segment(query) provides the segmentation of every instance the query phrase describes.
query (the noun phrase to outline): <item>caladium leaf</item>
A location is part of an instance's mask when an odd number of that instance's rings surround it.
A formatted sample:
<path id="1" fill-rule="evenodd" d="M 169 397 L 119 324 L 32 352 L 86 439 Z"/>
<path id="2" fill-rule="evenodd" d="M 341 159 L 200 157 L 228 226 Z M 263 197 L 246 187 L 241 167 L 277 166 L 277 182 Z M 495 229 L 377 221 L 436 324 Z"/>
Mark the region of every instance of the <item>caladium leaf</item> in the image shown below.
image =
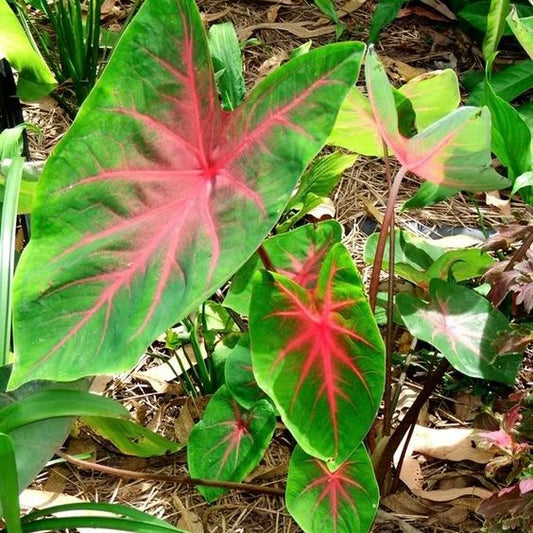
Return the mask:
<path id="1" fill-rule="evenodd" d="M 413 137 L 409 139 L 400 134 L 394 100 L 394 95 L 386 74 L 372 47 L 368 52 L 365 62 L 365 74 L 369 96 L 377 126 L 381 135 L 405 171 L 412 173 L 439 186 L 474 191 L 499 189 L 508 186 L 508 180 L 496 172 L 491 165 L 490 112 L 485 108 L 461 107 L 425 129 Z"/>
<path id="2" fill-rule="evenodd" d="M 301 447 L 296 447 L 291 458 L 289 469 L 286 494 L 287 509 L 306 533 L 367 533 L 370 529 L 377 512 L 379 500 L 379 492 L 371 460 L 363 444 L 361 444 L 350 457 L 335 470 L 331 471 L 324 462 L 305 453 Z"/>
<path id="3" fill-rule="evenodd" d="M 384 353 L 383 342 L 367 302 L 361 278 L 347 250 L 340 244 L 335 244 L 322 263 L 316 288 L 312 290 L 306 289 L 282 275 L 262 272 L 256 276 L 250 308 L 250 334 L 254 373 L 259 385 L 273 400 L 284 422 L 306 452 L 337 465 L 349 457 L 368 431 L 377 411 L 383 390 L 384 368 Z"/>
<path id="4" fill-rule="evenodd" d="M 245 408 L 251 408 L 258 400 L 265 399 L 266 395 L 258 386 L 253 373 L 252 360 L 248 333 L 244 334 L 236 345 L 229 354 L 224 365 L 225 377 L 225 383 L 232 396 L 237 400 L 239 404 Z"/>
<path id="5" fill-rule="evenodd" d="M 342 228 L 335 220 L 321 222 L 315 226 L 309 224 L 289 232 L 272 237 L 264 241 L 263 245 L 273 264 L 279 272 L 307 288 L 313 288 L 316 284 L 321 264 L 331 246 L 341 240 Z M 254 275 L 263 264 L 255 253 L 235 276 L 223 304 L 241 314 L 248 315 Z"/>
<path id="6" fill-rule="evenodd" d="M 491 305 L 486 299 L 474 291 L 462 286 L 435 279 L 429 284 L 430 302 L 426 303 L 410 294 L 397 294 L 396 304 L 403 320 L 412 335 L 425 341 L 439 349 L 453 367 L 469 376 L 493 380 L 509 384 L 513 384 L 521 363 L 521 355 L 507 355 L 498 357 L 495 348 L 495 343 L 500 335 L 510 330 L 509 323 L 505 316 Z"/>
<path id="7" fill-rule="evenodd" d="M 241 482 L 260 461 L 272 437 L 275 427 L 275 411 L 268 400 L 260 400 L 253 405 L 250 410 L 244 410 L 233 398 L 224 385 L 217 391 L 208 404 L 203 418 L 193 429 L 190 435 L 188 445 L 188 464 L 191 477 L 216 480 Z M 225 493 L 227 489 L 214 487 L 198 486 L 198 490 L 208 501 L 212 501 Z"/>
<path id="8" fill-rule="evenodd" d="M 15 332 L 19 352 L 10 387 L 36 378 L 70 380 L 80 376 L 121 371 L 132 366 L 149 342 L 196 307 L 244 263 L 273 226 L 303 170 L 325 142 L 342 101 L 358 73 L 363 43 L 342 43 L 315 50 L 288 63 L 255 87 L 244 104 L 232 113 L 222 111 L 217 101 L 213 71 L 202 21 L 193 0 L 147 0 L 124 33 L 105 72 L 81 110 L 75 122 L 50 159 L 39 184 L 33 221 L 32 240 L 19 266 L 15 292 L 16 305 Z"/>

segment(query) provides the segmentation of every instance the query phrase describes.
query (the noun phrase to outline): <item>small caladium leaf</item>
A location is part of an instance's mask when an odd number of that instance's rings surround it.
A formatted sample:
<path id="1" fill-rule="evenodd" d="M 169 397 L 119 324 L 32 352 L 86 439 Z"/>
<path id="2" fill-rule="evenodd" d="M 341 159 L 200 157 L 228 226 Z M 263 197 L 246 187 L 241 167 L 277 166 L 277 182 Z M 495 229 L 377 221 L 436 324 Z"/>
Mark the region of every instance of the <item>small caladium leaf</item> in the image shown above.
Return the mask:
<path id="1" fill-rule="evenodd" d="M 491 167 L 490 112 L 485 108 L 461 107 L 425 129 L 413 137 L 408 139 L 400 133 L 392 88 L 374 50 L 370 48 L 365 61 L 365 74 L 370 101 L 379 132 L 404 169 L 437 185 L 462 190 L 495 190 L 508 186 L 508 181 Z"/>
<path id="2" fill-rule="evenodd" d="M 256 276 L 250 308 L 250 334 L 254 373 L 259 385 L 273 400 L 284 422 L 306 452 L 337 465 L 343 462 L 356 448 L 370 428 L 382 396 L 384 373 L 384 353 L 383 342 L 366 298 L 361 278 L 347 250 L 340 244 L 335 244 L 322 263 L 316 288 L 309 290 L 281 275 L 262 272 Z"/>
<path id="3" fill-rule="evenodd" d="M 248 334 L 243 334 L 239 342 L 228 355 L 225 364 L 225 382 L 228 389 L 232 395 L 242 407 L 249 409 L 259 400 L 267 398 L 265 394 L 259 387 L 253 374 L 252 359 Z"/>
<path id="4" fill-rule="evenodd" d="M 440 186 L 428 181 L 424 181 L 421 185 L 417 192 L 408 200 L 402 205 L 402 210 L 413 209 L 419 209 L 436 204 L 449 198 L 460 192 L 460 189 Z"/>
<path id="5" fill-rule="evenodd" d="M 152 340 L 205 300 L 241 266 L 273 227 L 303 170 L 323 145 L 342 101 L 357 75 L 364 47 L 363 43 L 338 43 L 292 60 L 259 84 L 241 107 L 230 113 L 222 110 L 217 99 L 212 65 L 203 24 L 193 0 L 147 0 L 124 33 L 105 72 L 80 111 L 76 121 L 50 159 L 39 183 L 34 214 L 32 240 L 19 266 L 15 292 L 15 336 L 19 352 L 10 387 L 36 378 L 70 380 L 83 376 L 129 369 Z"/>
<path id="6" fill-rule="evenodd" d="M 275 411 L 268 400 L 259 400 L 248 410 L 243 409 L 230 394 L 224 385 L 212 397 L 207 407 L 203 418 L 193 429 L 189 437 L 188 448 L 188 464 L 191 477 L 198 478 L 241 482 L 259 463 L 272 437 L 275 427 Z M 198 490 L 208 501 L 212 501 L 225 493 L 227 489 L 212 487 L 198 486 Z"/>
<path id="7" fill-rule="evenodd" d="M 510 384 L 514 382 L 521 363 L 521 355 L 507 355 L 499 357 L 495 350 L 495 344 L 500 335 L 510 331 L 509 323 L 505 316 L 491 305 L 486 299 L 474 291 L 462 286 L 435 279 L 430 284 L 430 302 L 426 303 L 410 294 L 397 294 L 396 301 L 398 311 L 412 335 L 425 341 L 436 347 L 457 370 L 469 376 L 492 380 Z"/>
<path id="8" fill-rule="evenodd" d="M 286 493 L 286 504 L 290 513 L 306 533 L 367 533 L 370 529 L 377 512 L 379 500 L 379 492 L 371 460 L 363 444 L 361 444 L 348 459 L 333 471 L 328 468 L 327 464 L 314 457 L 308 455 L 298 446 L 294 451 L 290 462 Z"/>
<path id="9" fill-rule="evenodd" d="M 321 222 L 316 225 L 308 224 L 292 231 L 275 236 L 264 241 L 263 245 L 273 264 L 279 272 L 307 288 L 315 288 L 321 264 L 331 246 L 341 240 L 342 228 L 335 220 Z M 248 315 L 254 275 L 263 266 L 258 256 L 254 254 L 235 276 L 223 304 L 244 315 Z"/>

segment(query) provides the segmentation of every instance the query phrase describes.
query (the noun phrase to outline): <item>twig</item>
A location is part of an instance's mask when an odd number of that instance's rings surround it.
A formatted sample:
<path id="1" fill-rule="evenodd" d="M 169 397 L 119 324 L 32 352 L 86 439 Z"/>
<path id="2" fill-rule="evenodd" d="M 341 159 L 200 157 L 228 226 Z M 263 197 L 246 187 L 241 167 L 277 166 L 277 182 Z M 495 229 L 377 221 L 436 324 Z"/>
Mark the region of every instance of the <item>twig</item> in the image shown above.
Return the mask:
<path id="1" fill-rule="evenodd" d="M 151 473 L 144 473 L 120 469 L 78 459 L 62 451 L 56 451 L 57 455 L 72 464 L 80 468 L 96 471 L 106 474 L 125 479 L 135 479 L 159 481 L 176 484 L 181 484 L 191 486 L 201 485 L 249 492 L 259 494 L 266 494 L 280 497 L 284 497 L 284 491 L 281 489 L 260 486 L 255 484 L 220 481 L 192 478 L 188 476 L 181 476 Z"/>

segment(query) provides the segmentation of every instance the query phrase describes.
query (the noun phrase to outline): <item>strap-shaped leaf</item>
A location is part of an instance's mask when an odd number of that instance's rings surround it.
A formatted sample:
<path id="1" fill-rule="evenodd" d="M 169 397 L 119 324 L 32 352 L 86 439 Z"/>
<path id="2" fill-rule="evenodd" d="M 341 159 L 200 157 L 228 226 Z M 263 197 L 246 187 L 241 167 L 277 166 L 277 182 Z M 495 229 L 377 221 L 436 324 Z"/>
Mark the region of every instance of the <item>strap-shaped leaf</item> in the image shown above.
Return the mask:
<path id="1" fill-rule="evenodd" d="M 367 533 L 370 529 L 377 511 L 379 500 L 379 492 L 373 469 L 372 463 L 364 445 L 360 445 L 350 457 L 335 470 L 331 471 L 325 463 L 314 457 L 307 455 L 299 446 L 294 450 L 289 467 L 286 495 L 287 509 L 306 533 Z"/>
<path id="2" fill-rule="evenodd" d="M 239 482 L 243 480 L 261 460 L 272 437 L 275 427 L 275 411 L 268 400 L 259 400 L 248 410 L 243 409 L 233 398 L 224 385 L 217 391 L 208 404 L 203 418 L 193 429 L 190 435 L 188 445 L 188 464 L 191 477 L 196 478 Z M 203 486 L 198 486 L 198 490 L 210 502 L 225 493 L 228 489 Z"/>
<path id="3" fill-rule="evenodd" d="M 252 295 L 250 319 L 250 334 L 254 373 L 259 385 L 273 400 L 286 425 L 306 452 L 337 465 L 349 457 L 368 431 L 376 413 L 383 392 L 384 360 L 383 343 L 366 299 L 361 278 L 347 251 L 341 244 L 333 246 L 323 262 L 315 290 L 305 289 L 283 276 L 263 272 L 257 276 Z"/>
<path id="4" fill-rule="evenodd" d="M 381 135 L 404 169 L 439 186 L 472 191 L 500 189 L 509 185 L 508 180 L 496 172 L 491 165 L 491 127 L 490 114 L 487 108 L 462 107 L 449 114 L 411 138 L 406 138 L 400 134 L 392 89 L 384 69 L 378 59 L 374 50 L 370 48 L 365 61 L 365 74 L 369 96 L 377 125 Z"/>
<path id="5" fill-rule="evenodd" d="M 257 86 L 243 105 L 232 113 L 223 112 L 218 103 L 205 32 L 193 0 L 147 0 L 126 30 L 104 74 L 79 113 L 75 122 L 48 162 L 39 185 L 34 214 L 32 240 L 20 265 L 15 290 L 16 305 L 15 330 L 19 353 L 10 387 L 35 378 L 71 380 L 89 374 L 117 372 L 131 367 L 148 344 L 164 330 L 192 310 L 244 263 L 275 223 L 303 169 L 323 145 L 341 103 L 358 73 L 363 43 L 340 43 L 311 52 L 289 63 Z"/>
<path id="6" fill-rule="evenodd" d="M 521 363 L 521 355 L 506 355 L 498 357 L 495 350 L 495 343 L 499 335 L 509 330 L 509 323 L 503 314 L 492 306 L 489 301 L 474 291 L 462 286 L 435 279 L 430 282 L 430 302 L 426 303 L 419 299 L 405 293 L 397 295 L 396 302 L 400 314 L 410 332 L 415 336 L 431 344 L 440 350 L 453 367 L 469 376 L 483 378 L 510 384 L 514 382 Z"/>

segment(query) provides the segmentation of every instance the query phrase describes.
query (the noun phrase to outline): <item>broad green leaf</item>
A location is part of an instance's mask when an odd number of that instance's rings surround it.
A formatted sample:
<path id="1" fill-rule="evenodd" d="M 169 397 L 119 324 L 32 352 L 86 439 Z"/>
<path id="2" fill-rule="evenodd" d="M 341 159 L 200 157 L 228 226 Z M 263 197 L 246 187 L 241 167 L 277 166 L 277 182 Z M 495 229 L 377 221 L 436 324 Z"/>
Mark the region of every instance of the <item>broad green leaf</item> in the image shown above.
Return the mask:
<path id="1" fill-rule="evenodd" d="M 487 253 L 481 250 L 475 249 L 459 249 L 447 251 L 434 262 L 425 274 L 423 281 L 423 286 L 427 289 L 432 279 L 439 279 L 446 280 L 451 276 L 455 281 L 460 282 L 481 277 L 494 262 L 494 259 Z"/>
<path id="2" fill-rule="evenodd" d="M 92 428 L 93 431 L 113 443 L 118 449 L 122 453 L 139 457 L 151 457 L 163 455 L 176 452 L 183 446 L 170 440 L 132 421 L 106 417 L 102 416 L 84 416 L 81 421 Z"/>
<path id="3" fill-rule="evenodd" d="M 507 21 L 512 31 L 519 42 L 529 56 L 533 59 L 533 16 L 520 18 L 515 5 L 513 5 L 510 13 L 507 18 Z"/>
<path id="4" fill-rule="evenodd" d="M 405 202 L 402 207 L 402 210 L 423 208 L 440 202 L 460 192 L 458 189 L 440 186 L 427 181 L 422 183 L 415 195 Z"/>
<path id="5" fill-rule="evenodd" d="M 494 52 L 498 51 L 498 46 L 505 29 L 506 23 L 506 18 L 509 12 L 510 4 L 510 0 L 491 0 L 489 11 L 487 17 L 487 27 L 482 47 L 483 55 L 486 61 Z"/>
<path id="6" fill-rule="evenodd" d="M 512 355 L 498 356 L 495 351 L 494 344 L 499 335 L 509 330 L 509 322 L 501 312 L 491 306 L 489 301 L 474 291 L 462 286 L 435 279 L 430 282 L 430 302 L 426 303 L 412 295 L 400 294 L 396 296 L 396 303 L 401 316 L 412 335 L 431 344 L 441 352 L 455 369 L 469 376 L 502 382 L 512 385 L 515 379 L 522 360 L 521 355 Z"/>
<path id="7" fill-rule="evenodd" d="M 515 108 L 497 95 L 492 88 L 490 80 L 486 78 L 485 85 L 485 103 L 490 110 L 491 116 L 492 149 L 503 165 L 508 168 L 511 180 L 530 169 L 531 161 L 531 134 L 527 125 Z M 490 70 L 492 63 L 491 59 L 486 67 Z"/>
<path id="8" fill-rule="evenodd" d="M 362 280 L 347 250 L 340 244 L 335 244 L 323 261 L 315 290 L 307 289 L 283 276 L 262 271 L 256 276 L 250 308 L 250 335 L 254 373 L 259 385 L 274 402 L 284 422 L 303 449 L 317 457 L 338 465 L 348 458 L 365 436 L 373 421 L 383 392 L 384 367 L 384 351 L 383 342 L 367 301 Z"/>
<path id="9" fill-rule="evenodd" d="M 232 396 L 236 399 L 241 406 L 248 409 L 252 407 L 258 400 L 265 399 L 266 395 L 258 386 L 253 373 L 251 352 L 248 333 L 241 337 L 239 342 L 230 353 L 225 364 L 225 383 Z"/>
<path id="10" fill-rule="evenodd" d="M 369 43 L 375 43 L 378 39 L 380 33 L 383 28 L 395 19 L 398 13 L 406 0 L 378 0 L 378 2 L 372 16 L 369 37 Z"/>
<path id="11" fill-rule="evenodd" d="M 193 0 L 147 0 L 124 32 L 109 63 L 66 136 L 50 158 L 39 183 L 34 212 L 32 238 L 20 262 L 15 281 L 15 337 L 18 353 L 10 388 L 32 379 L 75 379 L 81 376 L 122 371 L 130 368 L 153 339 L 195 309 L 246 261 L 274 226 L 302 172 L 323 145 L 343 99 L 356 78 L 364 47 L 363 43 L 340 43 L 317 49 L 284 65 L 254 88 L 243 105 L 231 113 L 223 111 L 217 102 L 213 71 L 203 24 Z"/>
<path id="12" fill-rule="evenodd" d="M 455 110 L 460 104 L 460 97 L 459 86 L 457 76 L 454 71 L 449 69 L 426 73 L 410 80 L 398 90 L 399 92 L 408 98 L 412 105 L 416 115 L 415 123 L 416 127 L 419 132 L 444 117 L 449 113 Z"/>
<path id="13" fill-rule="evenodd" d="M 408 140 L 400 134 L 395 110 L 393 92 L 384 69 L 378 60 L 375 52 L 372 47 L 368 52 L 365 62 L 365 76 L 370 100 L 377 125 L 381 135 L 404 169 L 439 186 L 473 191 L 502 189 L 508 185 L 508 181 L 491 167 L 490 137 L 490 112 L 485 108 L 462 107 L 454 111 Z"/>
<path id="14" fill-rule="evenodd" d="M 341 107 L 334 126 L 327 143 L 336 146 L 342 147 L 362 155 L 381 157 L 383 156 L 383 144 L 374 117 L 370 103 L 366 97 L 354 86 L 350 91 Z"/>
<path id="15" fill-rule="evenodd" d="M 19 75 L 17 87 L 17 94 L 23 101 L 33 101 L 41 99 L 52 91 L 57 84 L 55 79 L 41 55 L 31 43 L 14 13 L 6 0 L 0 0 L 0 60 L 6 58 L 17 71 Z"/>
<path id="16" fill-rule="evenodd" d="M 261 460 L 272 437 L 275 427 L 275 412 L 268 400 L 259 400 L 248 410 L 243 409 L 233 398 L 224 385 L 212 397 L 207 407 L 203 418 L 193 429 L 190 435 L 187 449 L 189 470 L 191 477 L 198 478 L 239 482 L 243 480 Z M 224 494 L 228 489 L 198 485 L 198 490 L 208 501 L 212 501 Z"/>
<path id="17" fill-rule="evenodd" d="M 16 209 L 17 214 L 30 214 L 33 207 L 37 186 L 37 182 L 29 181 L 25 181 L 22 177 L 18 198 L 17 211 Z M 5 185 L 6 181 L 6 177 L 0 175 L 0 198 L 4 198 L 6 187 Z M 3 202 L 0 202 L 0 211 L 2 206 Z M 23 169 L 23 163 L 22 165 L 22 171 Z"/>
<path id="18" fill-rule="evenodd" d="M 473 27 L 484 35 L 487 33 L 487 28 L 489 13 L 490 13 L 492 0 L 482 0 L 478 1 L 470 2 L 457 12 L 458 18 Z M 526 17 L 533 14 L 533 7 L 525 4 L 514 4 L 518 11 L 520 17 Z M 512 31 L 506 23 L 504 26 L 502 36 L 508 36 L 512 35 Z"/>
<path id="19" fill-rule="evenodd" d="M 216 72 L 220 72 L 217 85 L 221 93 L 223 106 L 225 110 L 231 111 L 240 105 L 244 98 L 246 89 L 243 74 L 243 69 L 241 51 L 236 33 L 232 23 L 227 22 L 222 24 L 216 24 L 211 27 L 209 31 L 209 44 L 214 66 Z"/>
<path id="20" fill-rule="evenodd" d="M 533 60 L 527 60 L 518 62 L 491 75 L 491 84 L 494 91 L 497 95 L 506 101 L 510 102 L 533 87 Z M 466 102 L 467 105 L 479 106 L 483 104 L 484 96 L 484 80 L 476 85 Z M 483 76 L 479 79 L 483 80 Z"/>
<path id="21" fill-rule="evenodd" d="M 22 427 L 36 422 L 53 418 L 80 416 L 102 416 L 122 418 L 129 418 L 129 411 L 117 402 L 108 398 L 88 393 L 83 391 L 62 389 L 48 389 L 34 392 L 23 398 L 0 407 L 0 432 L 7 433 Z"/>
<path id="22" fill-rule="evenodd" d="M 341 240 L 342 228 L 336 221 L 325 221 L 315 225 L 309 224 L 288 232 L 267 239 L 263 244 L 264 248 L 277 270 L 284 275 L 307 288 L 312 288 L 316 283 L 322 262 L 331 246 Z M 235 276 L 224 301 L 224 305 L 243 315 L 248 315 L 254 275 L 262 265 L 258 255 L 254 254 Z"/>
<path id="23" fill-rule="evenodd" d="M 13 441 L 16 457 L 19 490 L 17 494 L 29 485 L 66 438 L 71 424 L 71 418 L 52 418 L 24 426 L 9 433 L 9 437 Z M 11 366 L 2 366 L 0 370 L 0 407 L 16 402 L 44 388 L 59 387 L 56 383 L 32 382 L 10 393 L 5 392 L 11 369 Z M 78 382 L 59 385 L 64 388 L 80 388 L 86 384 Z M 0 517 L 2 514 L 2 509 L 0 504 Z"/>
<path id="24" fill-rule="evenodd" d="M 286 493 L 286 504 L 290 513 L 306 533 L 365 533 L 369 532 L 377 512 L 379 501 L 379 492 L 371 460 L 363 444 L 361 444 L 348 459 L 333 471 L 328 468 L 327 464 L 305 453 L 298 445 L 292 455 L 289 468 Z"/>
<path id="25" fill-rule="evenodd" d="M 6 434 L 0 433 L 0 463 L 2 466 L 0 469 L 0 517 L 3 517 L 8 533 L 21 533 L 22 531 L 20 520 L 20 508 L 18 494 L 18 481 L 15 451 L 13 443 L 10 437 Z"/>

